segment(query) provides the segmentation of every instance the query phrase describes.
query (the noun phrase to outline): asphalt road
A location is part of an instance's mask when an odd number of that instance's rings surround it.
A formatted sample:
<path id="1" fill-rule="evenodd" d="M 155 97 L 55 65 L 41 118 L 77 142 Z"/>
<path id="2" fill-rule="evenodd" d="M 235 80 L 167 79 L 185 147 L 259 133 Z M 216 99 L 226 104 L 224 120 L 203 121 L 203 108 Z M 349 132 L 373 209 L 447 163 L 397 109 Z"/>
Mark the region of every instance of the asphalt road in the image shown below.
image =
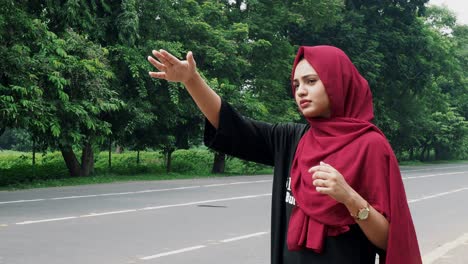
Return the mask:
<path id="1" fill-rule="evenodd" d="M 10 192 L 0 192 L 0 264 L 83 264 L 168 263 L 172 264 L 191 263 L 255 264 L 260 263 L 269 263 L 269 246 L 270 206 L 272 177 L 267 175 L 188 180 L 143 182 L 40 189 Z M 407 167 L 402 167 L 403 177 L 425 264 L 468 263 L 468 163 Z"/>

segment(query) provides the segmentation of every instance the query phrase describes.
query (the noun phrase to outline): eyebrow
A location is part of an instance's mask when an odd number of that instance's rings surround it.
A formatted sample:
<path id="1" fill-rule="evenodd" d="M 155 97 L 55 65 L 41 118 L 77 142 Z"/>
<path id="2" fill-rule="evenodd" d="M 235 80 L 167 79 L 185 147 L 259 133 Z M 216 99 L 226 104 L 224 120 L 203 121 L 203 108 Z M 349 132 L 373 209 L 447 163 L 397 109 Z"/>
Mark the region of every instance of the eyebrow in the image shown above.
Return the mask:
<path id="1" fill-rule="evenodd" d="M 305 75 L 299 78 L 304 79 L 306 79 L 312 77 L 318 78 L 317 77 L 319 76 L 316 74 L 307 74 L 309 75 Z M 296 81 L 299 79 L 296 78 L 292 81 Z"/>

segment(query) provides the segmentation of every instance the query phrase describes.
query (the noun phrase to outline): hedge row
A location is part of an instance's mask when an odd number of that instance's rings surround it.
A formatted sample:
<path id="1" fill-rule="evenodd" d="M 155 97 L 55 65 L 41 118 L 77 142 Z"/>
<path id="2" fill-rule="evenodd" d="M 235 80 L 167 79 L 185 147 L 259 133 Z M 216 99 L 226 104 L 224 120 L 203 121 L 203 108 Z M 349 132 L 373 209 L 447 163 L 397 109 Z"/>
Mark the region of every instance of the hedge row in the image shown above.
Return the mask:
<path id="1" fill-rule="evenodd" d="M 41 180 L 62 179 L 70 177 L 60 152 L 54 152 L 43 154 L 36 154 L 36 165 L 32 167 L 32 153 L 9 151 L 0 151 L 0 186 L 6 186 L 21 183 L 32 182 Z M 108 152 L 101 152 L 95 156 L 95 175 L 102 175 L 110 173 L 120 175 L 135 175 L 147 173 L 154 174 L 164 174 L 166 170 L 164 157 L 160 152 L 152 151 L 146 151 L 140 152 L 140 161 L 137 165 L 137 152 L 129 151 L 120 154 L 112 153 L 111 168 L 108 168 Z M 172 172 L 193 175 L 205 175 L 210 174 L 213 161 L 213 153 L 206 149 L 191 149 L 187 150 L 176 150 L 172 155 Z M 235 158 L 227 158 L 225 173 L 230 174 L 253 174 L 272 171 L 269 167 L 250 162 L 246 162 Z"/>

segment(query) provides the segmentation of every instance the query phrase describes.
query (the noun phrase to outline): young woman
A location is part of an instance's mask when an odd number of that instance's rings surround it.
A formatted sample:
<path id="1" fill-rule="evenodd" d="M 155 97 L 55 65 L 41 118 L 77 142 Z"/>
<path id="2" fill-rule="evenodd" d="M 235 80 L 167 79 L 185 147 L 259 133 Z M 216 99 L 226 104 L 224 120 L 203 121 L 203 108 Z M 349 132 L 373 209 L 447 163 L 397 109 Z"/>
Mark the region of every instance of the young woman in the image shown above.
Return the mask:
<path id="1" fill-rule="evenodd" d="M 277 264 L 364 263 L 375 263 L 376 253 L 380 256 L 380 263 L 395 264 L 417 264 L 422 263 L 416 236 L 408 205 L 397 161 L 392 150 L 383 133 L 371 123 L 374 117 L 371 93 L 367 81 L 363 78 L 342 50 L 330 46 L 300 47 L 292 69 L 292 88 L 298 108 L 309 124 L 270 124 L 249 119 L 242 116 L 212 90 L 198 74 L 192 52 L 188 53 L 185 61 L 181 61 L 164 50 L 156 51 L 148 59 L 160 72 L 149 72 L 152 77 L 183 83 L 194 100 L 207 119 L 204 138 L 205 144 L 214 149 L 244 159 L 274 166 L 271 225 L 271 263 Z"/>

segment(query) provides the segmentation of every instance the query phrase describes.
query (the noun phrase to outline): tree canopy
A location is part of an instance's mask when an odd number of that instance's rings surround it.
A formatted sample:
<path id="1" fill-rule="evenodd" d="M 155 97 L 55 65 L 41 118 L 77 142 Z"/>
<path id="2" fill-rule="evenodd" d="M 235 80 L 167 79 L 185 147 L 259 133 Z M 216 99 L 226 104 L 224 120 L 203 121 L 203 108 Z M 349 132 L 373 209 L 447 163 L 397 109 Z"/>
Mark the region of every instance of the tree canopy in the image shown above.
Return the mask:
<path id="1" fill-rule="evenodd" d="M 182 58 L 187 51 L 193 51 L 200 72 L 213 89 L 247 116 L 271 122 L 303 122 L 291 97 L 289 76 L 295 52 L 300 45 L 334 45 L 344 50 L 369 82 L 374 96 L 376 123 L 386 134 L 400 158 L 425 160 L 434 152 L 437 159 L 468 157 L 468 103 L 468 26 L 458 24 L 455 15 L 444 7 L 426 6 L 427 0 L 410 1 L 312 0 L 291 1 L 179 0 L 146 1 L 126 0 L 9 1 L 0 0 L 0 55 L 3 59 L 0 69 L 0 136 L 5 130 L 23 129 L 40 150 L 57 149 L 61 152 L 72 176 L 89 175 L 93 169 L 93 151 L 105 145 L 114 144 L 135 150 L 158 149 L 165 153 L 169 170 L 171 153 L 176 149 L 199 146 L 204 119 L 181 85 L 150 79 L 147 73 L 151 68 L 145 59 L 153 49 L 165 49 Z M 81 160 L 76 157 L 81 152 Z"/>

